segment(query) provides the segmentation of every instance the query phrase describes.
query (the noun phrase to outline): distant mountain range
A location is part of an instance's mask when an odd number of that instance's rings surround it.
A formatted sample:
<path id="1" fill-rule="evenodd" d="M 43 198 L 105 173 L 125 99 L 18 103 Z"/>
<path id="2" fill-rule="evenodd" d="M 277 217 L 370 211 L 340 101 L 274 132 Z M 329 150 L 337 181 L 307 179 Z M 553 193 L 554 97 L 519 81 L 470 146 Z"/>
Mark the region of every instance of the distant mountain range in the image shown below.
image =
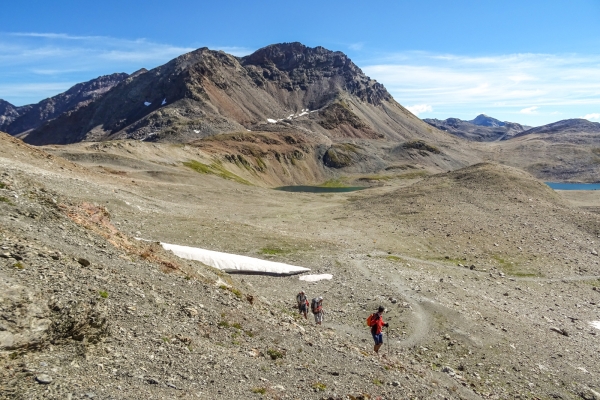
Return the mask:
<path id="1" fill-rule="evenodd" d="M 467 140 L 487 142 L 501 140 L 505 140 L 521 133 L 531 128 L 517 123 L 500 121 L 484 114 L 481 114 L 474 119 L 469 121 L 461 120 L 457 118 L 449 118 L 445 120 L 431 119 L 424 119 L 425 122 L 437 128 Z"/>

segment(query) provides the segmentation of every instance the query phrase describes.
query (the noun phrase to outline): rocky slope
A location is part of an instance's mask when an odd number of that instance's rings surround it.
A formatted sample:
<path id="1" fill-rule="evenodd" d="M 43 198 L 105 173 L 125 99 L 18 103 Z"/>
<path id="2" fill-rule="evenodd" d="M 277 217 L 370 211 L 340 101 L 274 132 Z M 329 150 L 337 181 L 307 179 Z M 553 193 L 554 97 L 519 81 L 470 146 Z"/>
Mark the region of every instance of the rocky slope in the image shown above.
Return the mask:
<path id="1" fill-rule="evenodd" d="M 98 146 L 77 164 L 0 134 L 0 316 L 0 398 L 255 398 L 361 399 L 447 398 L 452 399 L 561 398 L 570 399 L 598 397 L 597 330 L 590 323 L 598 320 L 598 215 L 573 208 L 529 175 L 513 168 L 484 164 L 423 179 L 418 175 L 388 179 L 386 185 L 348 194 L 285 193 L 244 184 L 213 174 L 201 174 L 168 158 L 171 145 L 125 141 L 57 147 L 52 152 L 77 153 L 82 147 Z M 295 278 L 226 275 L 203 265 L 174 258 L 150 242 L 136 241 L 133 236 L 275 260 L 308 267 L 315 273 L 333 273 L 333 280 L 308 283 Z M 373 356 L 370 334 L 363 324 L 366 317 L 380 303 L 389 309 L 384 318 L 391 323 L 381 358 Z M 325 297 L 326 316 L 323 327 L 302 319 L 292 307 L 298 290 Z M 179 146 L 179 151 L 203 152 L 194 146 Z"/>
<path id="2" fill-rule="evenodd" d="M 469 121 L 461 120 L 457 118 L 449 118 L 445 120 L 431 119 L 424 119 L 424 121 L 440 130 L 445 131 L 454 135 L 468 140 L 485 142 L 501 140 L 505 140 L 519 134 L 529 128 L 520 124 L 511 122 L 503 122 L 482 113 L 474 119 Z"/>
<path id="3" fill-rule="evenodd" d="M 123 73 L 115 73 L 113 74 L 99 77 L 89 81 L 77 84 L 65 92 L 42 101 L 38 103 L 21 107 L 19 109 L 18 115 L 14 117 L 0 126 L 3 130 L 12 135 L 17 135 L 29 132 L 33 129 L 37 128 L 63 114 L 67 114 L 74 112 L 96 100 L 130 75 Z M 0 116 L 2 113 L 2 109 L 0 109 Z"/>

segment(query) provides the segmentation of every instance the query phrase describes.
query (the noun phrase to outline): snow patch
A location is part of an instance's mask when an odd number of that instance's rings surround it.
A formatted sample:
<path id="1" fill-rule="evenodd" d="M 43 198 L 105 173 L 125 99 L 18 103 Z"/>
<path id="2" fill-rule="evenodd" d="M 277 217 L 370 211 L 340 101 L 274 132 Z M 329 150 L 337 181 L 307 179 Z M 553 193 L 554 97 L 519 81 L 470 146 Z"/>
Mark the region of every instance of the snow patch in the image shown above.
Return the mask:
<path id="1" fill-rule="evenodd" d="M 144 102 L 145 107 L 146 106 L 150 106 L 151 104 L 151 102 L 146 102 L 148 101 Z"/>
<path id="2" fill-rule="evenodd" d="M 161 105 L 165 105 L 166 103 L 166 99 L 167 98 L 163 99 L 162 103 L 161 104 Z"/>
<path id="3" fill-rule="evenodd" d="M 200 133 L 200 130 L 193 130 L 196 134 Z"/>
<path id="4" fill-rule="evenodd" d="M 590 325 L 595 328 L 600 330 L 600 321 L 593 321 L 589 322 Z"/>
<path id="5" fill-rule="evenodd" d="M 304 275 L 299 277 L 299 280 L 310 282 L 316 282 L 322 280 L 331 280 L 333 276 L 330 274 L 320 274 L 316 275 Z"/>
<path id="6" fill-rule="evenodd" d="M 310 269 L 277 262 L 268 261 L 250 257 L 233 254 L 219 252 L 197 248 L 164 243 L 160 243 L 165 250 L 170 250 L 177 256 L 181 258 L 199 261 L 205 264 L 221 270 L 225 272 L 252 273 L 275 275 L 292 275 L 310 271 Z"/>
<path id="7" fill-rule="evenodd" d="M 270 118 L 266 120 L 268 121 L 266 122 L 273 123 L 277 123 L 277 120 L 271 119 Z"/>

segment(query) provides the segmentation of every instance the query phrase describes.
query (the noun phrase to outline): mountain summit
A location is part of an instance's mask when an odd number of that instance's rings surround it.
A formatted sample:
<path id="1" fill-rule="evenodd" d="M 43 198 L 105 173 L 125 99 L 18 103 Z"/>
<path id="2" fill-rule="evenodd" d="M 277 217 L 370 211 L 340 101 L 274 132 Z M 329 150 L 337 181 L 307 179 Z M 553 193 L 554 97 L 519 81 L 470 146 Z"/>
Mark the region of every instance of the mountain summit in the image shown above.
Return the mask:
<path id="1" fill-rule="evenodd" d="M 357 138 L 374 139 L 381 138 L 404 139 L 430 135 L 425 125 L 396 102 L 382 85 L 366 76 L 345 54 L 320 47 L 311 48 L 295 42 L 267 46 L 246 57 L 238 58 L 221 51 L 215 51 L 203 48 L 182 55 L 159 67 L 127 77 L 102 96 L 76 110 L 63 114 L 28 134 L 24 140 L 33 144 L 63 144 L 81 141 L 129 138 L 141 140 L 185 142 L 221 133 L 252 130 L 273 130 L 285 127 L 308 130 L 324 138 Z"/>
<path id="2" fill-rule="evenodd" d="M 466 121 L 476 125 L 480 126 L 493 127 L 501 127 L 506 125 L 506 123 L 491 117 L 484 114 L 480 114 L 474 119 L 470 121 Z"/>

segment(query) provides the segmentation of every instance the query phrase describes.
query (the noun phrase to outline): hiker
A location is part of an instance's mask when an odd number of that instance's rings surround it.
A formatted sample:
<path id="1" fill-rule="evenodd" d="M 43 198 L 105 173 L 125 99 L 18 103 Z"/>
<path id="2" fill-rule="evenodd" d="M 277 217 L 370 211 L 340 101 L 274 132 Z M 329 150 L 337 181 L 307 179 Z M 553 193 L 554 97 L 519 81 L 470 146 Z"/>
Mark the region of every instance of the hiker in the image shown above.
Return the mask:
<path id="1" fill-rule="evenodd" d="M 379 306 L 377 312 L 370 315 L 367 319 L 367 325 L 371 327 L 371 332 L 375 343 L 374 347 L 374 351 L 378 354 L 378 352 L 383 343 L 383 337 L 382 328 L 390 325 L 384 322 L 382 315 L 385 311 L 385 309 L 383 306 Z"/>
<path id="2" fill-rule="evenodd" d="M 298 308 L 300 313 L 304 315 L 305 319 L 307 319 L 307 315 L 309 303 L 306 296 L 304 291 L 300 291 L 297 295 L 296 300 L 297 298 L 297 302 Z"/>
<path id="3" fill-rule="evenodd" d="M 324 312 L 322 307 L 323 297 L 316 297 L 318 298 L 313 298 L 311 302 L 311 310 L 314 315 L 316 324 L 321 325 L 323 320 L 323 316 Z"/>

